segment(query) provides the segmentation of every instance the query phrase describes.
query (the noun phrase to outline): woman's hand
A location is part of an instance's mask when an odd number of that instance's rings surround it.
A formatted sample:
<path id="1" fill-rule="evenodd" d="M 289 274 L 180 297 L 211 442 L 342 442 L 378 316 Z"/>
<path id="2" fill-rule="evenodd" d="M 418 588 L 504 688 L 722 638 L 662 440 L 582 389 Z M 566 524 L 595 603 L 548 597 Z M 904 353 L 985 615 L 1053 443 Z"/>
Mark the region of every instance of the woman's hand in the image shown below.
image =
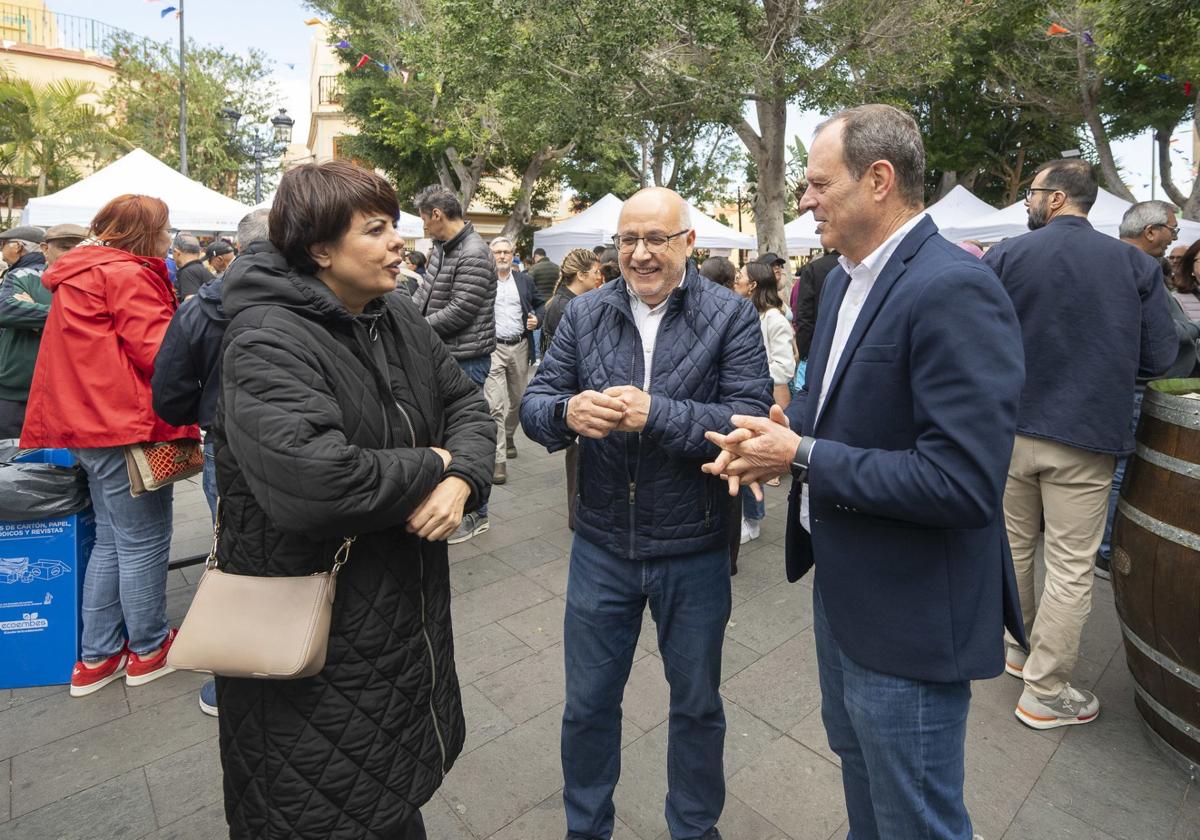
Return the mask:
<path id="1" fill-rule="evenodd" d="M 470 495 L 470 486 L 458 476 L 449 476 L 441 481 L 433 491 L 409 517 L 406 528 L 410 532 L 425 540 L 434 541 L 444 540 L 454 533 L 462 518 L 464 506 Z M 449 464 L 449 453 L 435 448 L 439 452 Z"/>

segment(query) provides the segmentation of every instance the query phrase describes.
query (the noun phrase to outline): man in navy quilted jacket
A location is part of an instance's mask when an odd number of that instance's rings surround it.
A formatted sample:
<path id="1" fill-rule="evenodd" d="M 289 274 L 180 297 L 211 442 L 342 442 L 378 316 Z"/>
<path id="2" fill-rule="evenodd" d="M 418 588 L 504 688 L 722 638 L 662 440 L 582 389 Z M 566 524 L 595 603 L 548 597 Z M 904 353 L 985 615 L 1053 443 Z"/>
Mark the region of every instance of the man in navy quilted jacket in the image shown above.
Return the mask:
<path id="1" fill-rule="evenodd" d="M 566 697 L 561 737 L 568 840 L 610 839 L 614 822 L 613 792 L 620 770 L 621 704 L 647 600 L 657 626 L 657 639 L 670 689 L 666 819 L 673 840 L 721 838 L 716 826 L 725 798 L 722 757 L 726 724 L 719 692 L 722 640 L 731 605 L 724 485 L 699 470 L 717 452 L 704 433 L 730 429 L 732 414 L 765 413 L 771 402 L 771 383 L 755 310 L 748 301 L 701 278 L 689 261 L 695 238 L 685 201 L 671 190 L 650 187 L 625 202 L 614 238 L 623 276 L 568 304 L 554 340 L 522 400 L 521 419 L 526 435 L 555 452 L 580 439 L 576 528 L 570 564 L 564 634 Z"/>

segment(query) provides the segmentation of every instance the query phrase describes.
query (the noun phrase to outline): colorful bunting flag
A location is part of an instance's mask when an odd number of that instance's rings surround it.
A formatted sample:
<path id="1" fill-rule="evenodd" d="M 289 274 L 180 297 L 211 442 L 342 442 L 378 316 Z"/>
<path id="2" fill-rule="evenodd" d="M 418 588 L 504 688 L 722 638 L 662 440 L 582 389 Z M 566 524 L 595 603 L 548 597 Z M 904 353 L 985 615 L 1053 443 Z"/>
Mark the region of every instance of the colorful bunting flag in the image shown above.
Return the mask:
<path id="1" fill-rule="evenodd" d="M 1190 97 L 1193 89 L 1193 85 L 1191 81 L 1185 81 L 1184 86 L 1184 96 Z"/>
<path id="2" fill-rule="evenodd" d="M 403 83 L 405 86 L 409 81 L 410 75 L 410 71 L 406 69 L 402 69 L 399 71 L 402 77 Z"/>
<path id="3" fill-rule="evenodd" d="M 319 18 L 314 17 L 308 19 L 304 21 L 305 25 L 311 26 L 320 25 L 323 23 Z"/>
<path id="4" fill-rule="evenodd" d="M 296 65 L 295 63 L 285 63 L 285 64 L 289 69 L 294 70 Z"/>
<path id="5" fill-rule="evenodd" d="M 352 70 L 356 71 L 360 69 L 364 66 L 371 60 L 369 55 L 363 54 L 358 61 Z"/>
<path id="6" fill-rule="evenodd" d="M 1070 34 L 1070 30 L 1058 23 L 1054 23 L 1052 22 L 1046 31 L 1047 36 L 1051 37 Z"/>
<path id="7" fill-rule="evenodd" d="M 168 6 L 160 11 L 160 18 L 165 18 L 172 12 L 176 11 L 176 6 Z"/>
<path id="8" fill-rule="evenodd" d="M 335 46 L 339 49 L 347 49 L 351 47 L 350 41 L 343 39 L 338 42 Z"/>
<path id="9" fill-rule="evenodd" d="M 387 64 L 376 60 L 373 62 L 386 72 L 390 72 L 392 68 Z"/>
<path id="10" fill-rule="evenodd" d="M 1096 45 L 1093 36 L 1089 30 L 1085 30 L 1082 34 L 1082 39 L 1085 44 L 1090 47 L 1095 47 Z"/>
<path id="11" fill-rule="evenodd" d="M 1148 72 L 1149 70 L 1148 66 L 1143 63 L 1138 63 L 1135 69 L 1135 73 L 1139 74 Z"/>
<path id="12" fill-rule="evenodd" d="M 1163 81 L 1170 82 L 1174 81 L 1174 77 L 1164 73 L 1159 73 L 1154 77 Z"/>

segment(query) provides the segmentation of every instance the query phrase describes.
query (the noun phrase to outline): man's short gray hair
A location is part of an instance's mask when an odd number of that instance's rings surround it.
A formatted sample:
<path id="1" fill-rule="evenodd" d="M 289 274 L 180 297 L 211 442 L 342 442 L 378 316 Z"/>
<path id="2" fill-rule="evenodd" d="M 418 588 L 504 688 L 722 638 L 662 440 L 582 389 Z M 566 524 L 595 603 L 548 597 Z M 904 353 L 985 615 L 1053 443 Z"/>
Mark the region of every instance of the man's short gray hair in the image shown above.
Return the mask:
<path id="1" fill-rule="evenodd" d="M 255 242 L 269 240 L 269 226 L 268 222 L 270 211 L 264 208 L 254 210 L 242 218 L 238 225 L 236 234 L 239 248 L 244 248 Z"/>
<path id="2" fill-rule="evenodd" d="M 26 253 L 38 250 L 38 244 L 27 240 L 19 239 L 10 239 L 4 241 L 6 242 L 14 242 L 22 246 L 22 247 Z"/>
<path id="3" fill-rule="evenodd" d="M 200 254 L 202 250 L 199 240 L 195 235 L 188 233 L 180 232 L 175 238 L 173 245 L 174 249 L 186 254 Z"/>
<path id="4" fill-rule="evenodd" d="M 919 128 L 912 116 L 892 106 L 881 104 L 866 104 L 839 112 L 816 128 L 818 134 L 827 127 L 837 123 L 842 124 L 843 160 L 854 180 L 860 179 L 869 167 L 877 161 L 886 160 L 892 165 L 896 173 L 898 194 L 911 205 L 923 204 L 924 198 L 925 154 Z"/>
<path id="5" fill-rule="evenodd" d="M 1158 225 L 1166 225 L 1171 214 L 1175 212 L 1174 206 L 1167 202 L 1158 200 L 1135 203 L 1127 209 L 1122 218 L 1119 229 L 1119 237 L 1132 239 L 1138 237 L 1146 227 Z"/>
<path id="6" fill-rule="evenodd" d="M 502 236 L 497 236 L 490 241 L 489 248 L 493 248 L 498 243 L 503 243 L 509 245 L 510 249 L 515 249 L 514 243 L 506 237 Z"/>
<path id="7" fill-rule="evenodd" d="M 431 215 L 433 209 L 439 209 L 447 219 L 458 219 L 463 217 L 463 207 L 456 194 L 444 186 L 434 184 L 423 188 L 413 199 L 414 206 L 418 213 L 426 216 Z"/>

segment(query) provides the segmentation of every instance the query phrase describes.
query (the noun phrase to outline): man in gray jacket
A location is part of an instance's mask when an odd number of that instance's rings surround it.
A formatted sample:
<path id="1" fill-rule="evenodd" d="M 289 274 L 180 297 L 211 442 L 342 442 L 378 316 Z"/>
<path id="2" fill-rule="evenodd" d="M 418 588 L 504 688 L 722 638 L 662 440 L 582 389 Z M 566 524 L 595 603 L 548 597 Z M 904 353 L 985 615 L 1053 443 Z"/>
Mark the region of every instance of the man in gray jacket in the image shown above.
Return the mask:
<path id="1" fill-rule="evenodd" d="M 414 205 L 424 224 L 426 235 L 433 239 L 433 249 L 429 257 L 425 283 L 416 290 L 413 299 L 460 367 L 481 389 L 489 374 L 492 353 L 496 346 L 494 312 L 497 281 L 496 267 L 491 251 L 470 222 L 464 220 L 461 202 L 452 191 L 439 185 L 430 185 L 414 196 Z M 451 544 L 461 543 L 489 529 L 487 508 L 485 504 L 478 511 L 465 514 L 459 529 L 447 540 Z"/>

